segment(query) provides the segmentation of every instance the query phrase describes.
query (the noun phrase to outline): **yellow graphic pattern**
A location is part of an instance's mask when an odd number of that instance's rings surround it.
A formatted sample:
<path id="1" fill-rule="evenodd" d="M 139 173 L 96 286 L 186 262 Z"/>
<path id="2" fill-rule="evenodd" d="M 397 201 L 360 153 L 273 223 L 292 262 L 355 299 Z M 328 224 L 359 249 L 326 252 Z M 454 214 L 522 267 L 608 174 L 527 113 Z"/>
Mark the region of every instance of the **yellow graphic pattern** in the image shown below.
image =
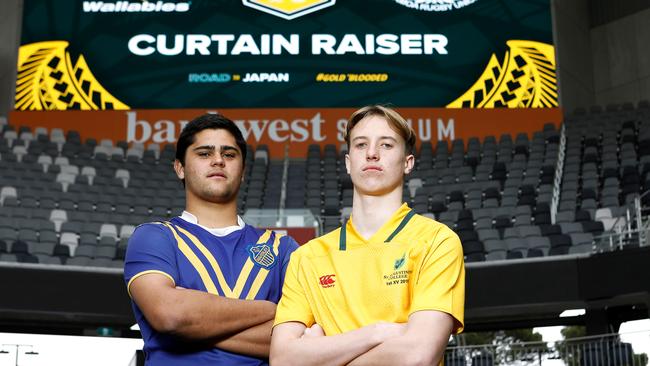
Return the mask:
<path id="1" fill-rule="evenodd" d="M 74 64 L 67 49 L 69 43 L 65 41 L 46 41 L 21 46 L 19 51 L 16 86 L 15 109 L 20 110 L 61 110 L 78 109 L 82 110 L 129 109 L 129 106 L 119 100 L 109 93 L 97 80 L 90 70 L 82 54 Z"/>
<path id="2" fill-rule="evenodd" d="M 305 15 L 318 10 L 326 8 L 335 4 L 335 0 L 243 0 L 243 5 L 289 20 Z"/>
<path id="3" fill-rule="evenodd" d="M 330 0 L 252 0 L 251 2 L 274 9 L 281 11 L 285 13 L 290 14 L 300 11 L 310 7 L 319 5 L 327 2 Z"/>
<path id="4" fill-rule="evenodd" d="M 507 42 L 509 48 L 502 63 L 498 61 L 496 55 L 492 55 L 483 73 L 476 83 L 459 98 L 447 105 L 447 108 L 545 108 L 558 106 L 557 82 L 555 66 L 555 51 L 552 45 L 539 42 L 522 40 L 511 40 Z"/>

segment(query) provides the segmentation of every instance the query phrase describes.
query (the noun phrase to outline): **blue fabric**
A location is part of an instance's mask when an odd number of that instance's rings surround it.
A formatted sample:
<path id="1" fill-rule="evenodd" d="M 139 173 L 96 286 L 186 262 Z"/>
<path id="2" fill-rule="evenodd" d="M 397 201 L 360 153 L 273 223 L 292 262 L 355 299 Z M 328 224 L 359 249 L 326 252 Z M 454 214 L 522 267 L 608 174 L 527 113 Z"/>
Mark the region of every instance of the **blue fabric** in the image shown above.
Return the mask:
<path id="1" fill-rule="evenodd" d="M 299 245 L 291 238 L 286 236 L 280 238 L 277 256 L 273 251 L 275 232 L 263 243 L 257 243 L 266 230 L 258 230 L 248 224 L 242 229 L 222 237 L 218 237 L 197 226 L 177 217 L 169 221 L 171 228 L 162 223 L 151 223 L 140 225 L 130 238 L 125 260 L 124 277 L 126 284 L 135 276 L 146 271 L 160 271 L 170 276 L 177 286 L 209 292 L 207 286 L 186 254 L 182 252 L 180 247 L 186 245 L 206 270 L 219 296 L 223 296 L 234 288 L 245 262 L 250 258 L 254 264 L 240 295 L 234 296 L 244 300 L 248 294 L 252 284 L 261 269 L 268 269 L 268 274 L 254 299 L 271 301 L 275 303 L 279 301 L 287 265 L 291 254 Z M 132 301 L 133 309 L 145 343 L 146 364 L 150 366 L 175 365 L 267 365 L 268 361 L 229 352 L 215 348 L 208 348 L 185 342 L 171 335 L 159 333 L 152 328 L 136 304 Z M 222 288 L 217 278 L 215 270 L 199 248 L 183 230 L 193 235 L 214 258 L 218 264 L 229 289 Z M 183 240 L 176 240 L 174 231 L 178 237 Z"/>

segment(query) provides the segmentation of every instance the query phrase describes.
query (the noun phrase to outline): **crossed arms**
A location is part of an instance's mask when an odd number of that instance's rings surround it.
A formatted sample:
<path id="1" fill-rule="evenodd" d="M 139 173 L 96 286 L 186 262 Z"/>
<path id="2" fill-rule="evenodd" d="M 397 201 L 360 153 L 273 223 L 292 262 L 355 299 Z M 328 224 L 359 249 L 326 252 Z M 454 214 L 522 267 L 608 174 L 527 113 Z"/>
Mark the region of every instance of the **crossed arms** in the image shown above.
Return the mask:
<path id="1" fill-rule="evenodd" d="M 132 298 L 140 309 L 151 326 L 158 332 L 172 334 L 190 340 L 202 342 L 227 351 L 263 358 L 267 358 L 269 353 L 271 328 L 277 305 L 269 301 L 232 299 L 214 295 L 205 292 L 175 287 L 173 281 L 162 274 L 150 273 L 136 278 L 129 287 Z"/>
<path id="2" fill-rule="evenodd" d="M 373 365 L 437 365 L 442 357 L 450 335 L 454 326 L 453 316 L 443 312 L 432 310 L 413 312 L 406 324 L 378 323 L 338 335 L 326 336 L 320 331 L 306 328 L 304 324 L 296 322 L 279 323 L 273 330 L 270 361 L 272 365 L 348 365 L 352 366 Z"/>
<path id="3" fill-rule="evenodd" d="M 129 289 L 134 300 L 152 327 L 158 332 L 172 334 L 190 340 L 202 342 L 227 351 L 263 358 L 270 357 L 272 365 L 345 365 L 355 366 L 370 365 L 438 365 L 454 325 L 454 319 L 447 313 L 436 311 L 420 311 L 413 313 L 406 324 L 378 323 L 338 335 L 325 336 L 318 326 L 310 328 L 299 322 L 287 322 L 275 326 L 271 345 L 270 336 L 276 305 L 268 301 L 230 299 L 195 290 L 176 288 L 170 279 L 161 274 L 151 273 L 135 279 Z"/>

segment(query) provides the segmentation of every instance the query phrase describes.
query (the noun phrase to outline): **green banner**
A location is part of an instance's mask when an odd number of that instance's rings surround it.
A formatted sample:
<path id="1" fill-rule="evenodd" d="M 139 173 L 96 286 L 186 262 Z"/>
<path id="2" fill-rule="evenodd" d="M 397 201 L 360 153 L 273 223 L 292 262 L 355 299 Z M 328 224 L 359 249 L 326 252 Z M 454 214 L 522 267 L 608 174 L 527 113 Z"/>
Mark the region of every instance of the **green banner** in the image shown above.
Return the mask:
<path id="1" fill-rule="evenodd" d="M 16 97 L 16 110 L 162 108 L 249 108 L 354 107 L 371 103 L 390 103 L 402 107 L 557 107 L 557 93 L 549 0 L 384 0 L 362 1 L 327 0 L 137 1 L 75 1 L 25 0 Z"/>

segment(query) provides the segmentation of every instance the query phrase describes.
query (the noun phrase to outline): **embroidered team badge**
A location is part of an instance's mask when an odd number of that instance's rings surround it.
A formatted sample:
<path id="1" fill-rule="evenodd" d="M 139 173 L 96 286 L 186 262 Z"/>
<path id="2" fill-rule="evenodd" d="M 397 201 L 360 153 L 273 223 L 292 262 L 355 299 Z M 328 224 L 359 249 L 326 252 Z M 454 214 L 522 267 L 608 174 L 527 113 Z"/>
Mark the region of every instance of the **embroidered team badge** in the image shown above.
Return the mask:
<path id="1" fill-rule="evenodd" d="M 248 248 L 249 255 L 252 261 L 258 265 L 266 269 L 269 269 L 275 265 L 276 261 L 276 257 L 270 245 L 266 244 L 256 244 L 254 245 L 249 245 Z"/>
<path id="2" fill-rule="evenodd" d="M 395 260 L 394 265 L 394 269 L 395 271 L 401 269 L 404 265 L 406 262 L 406 253 L 404 253 L 402 257 Z"/>
<path id="3" fill-rule="evenodd" d="M 404 285 L 408 284 L 412 270 L 408 268 L 407 264 L 408 260 L 406 251 L 402 256 L 395 259 L 393 263 L 393 269 L 390 273 L 383 275 L 383 279 L 387 286 L 400 285 Z"/>

